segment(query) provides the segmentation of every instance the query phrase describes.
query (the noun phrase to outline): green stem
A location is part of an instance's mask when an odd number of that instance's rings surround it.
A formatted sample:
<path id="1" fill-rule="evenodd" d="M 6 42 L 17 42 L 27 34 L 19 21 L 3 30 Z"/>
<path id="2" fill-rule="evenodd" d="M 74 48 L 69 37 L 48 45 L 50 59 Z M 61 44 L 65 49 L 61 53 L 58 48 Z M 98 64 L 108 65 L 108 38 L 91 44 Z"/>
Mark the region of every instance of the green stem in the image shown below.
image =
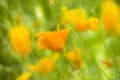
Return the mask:
<path id="1" fill-rule="evenodd" d="M 114 66 L 117 68 L 115 68 L 117 72 L 119 72 L 120 74 L 120 72 L 119 68 L 114 59 L 114 52 L 111 46 L 111 45 L 110 43 L 111 50 L 110 48 L 111 52 L 110 51 L 112 59 L 112 60 L 114 64 Z M 107 50 L 108 50 L 108 47 L 101 35 L 100 36 L 100 37 L 104 44 Z"/>
<path id="2" fill-rule="evenodd" d="M 65 80 L 66 80 L 64 76 L 58 71 L 57 71 L 60 76 Z"/>
<path id="3" fill-rule="evenodd" d="M 81 70 L 80 73 L 82 76 L 84 80 L 86 80 L 86 79 L 83 73 L 82 72 Z"/>
<path id="4" fill-rule="evenodd" d="M 97 67 L 101 70 L 100 71 L 104 72 L 102 73 L 105 74 L 106 77 L 110 80 L 112 79 L 105 73 L 105 71 L 99 66 Z"/>
<path id="5" fill-rule="evenodd" d="M 73 37 L 74 36 L 75 37 L 76 35 L 77 39 L 79 39 L 80 42 L 82 47 L 84 48 L 82 49 L 86 49 L 85 41 L 84 41 L 82 36 L 81 35 L 77 35 L 79 34 L 75 31 L 73 32 L 76 34 L 71 36 Z"/>

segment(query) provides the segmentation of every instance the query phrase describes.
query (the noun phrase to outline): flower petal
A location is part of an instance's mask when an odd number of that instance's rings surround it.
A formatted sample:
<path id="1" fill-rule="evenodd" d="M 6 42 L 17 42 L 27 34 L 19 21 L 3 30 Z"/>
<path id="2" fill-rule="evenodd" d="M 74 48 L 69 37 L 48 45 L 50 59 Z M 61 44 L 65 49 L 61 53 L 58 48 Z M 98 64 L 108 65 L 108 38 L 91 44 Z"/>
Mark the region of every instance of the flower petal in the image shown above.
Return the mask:
<path id="1" fill-rule="evenodd" d="M 26 72 L 24 73 L 17 78 L 16 80 L 28 80 L 29 78 L 32 74 L 32 72 Z"/>

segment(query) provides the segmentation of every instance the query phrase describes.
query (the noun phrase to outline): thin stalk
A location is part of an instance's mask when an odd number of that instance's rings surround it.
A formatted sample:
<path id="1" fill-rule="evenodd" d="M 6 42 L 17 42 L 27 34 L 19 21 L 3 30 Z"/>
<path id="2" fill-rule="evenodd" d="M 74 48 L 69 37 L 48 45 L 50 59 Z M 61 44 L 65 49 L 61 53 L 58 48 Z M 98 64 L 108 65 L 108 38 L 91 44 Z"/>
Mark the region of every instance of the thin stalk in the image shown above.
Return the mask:
<path id="1" fill-rule="evenodd" d="M 106 77 L 110 80 L 112 79 L 104 72 L 104 71 L 99 65 L 98 68 L 101 69 L 99 70 L 103 72 L 103 75 L 104 73 Z"/>
<path id="2" fill-rule="evenodd" d="M 83 80 L 87 80 L 81 70 L 80 73 L 83 78 Z"/>
<path id="3" fill-rule="evenodd" d="M 84 40 L 82 40 L 82 38 L 81 38 L 82 36 L 78 35 L 78 33 L 76 31 L 74 31 L 75 35 L 74 36 L 76 36 L 79 40 L 83 48 L 83 49 L 86 49 L 86 46 Z M 73 36 L 73 35 L 72 35 Z"/>
<path id="4" fill-rule="evenodd" d="M 109 50 L 111 50 L 111 54 L 112 60 L 113 61 L 115 66 L 117 69 L 116 71 L 120 73 L 120 72 L 119 68 L 114 59 L 114 55 L 113 52 L 114 52 L 112 48 Z M 104 44 L 107 50 L 108 50 L 108 47 L 101 35 L 100 36 L 100 37 Z M 111 44 L 110 45 L 111 47 Z"/>
<path id="5" fill-rule="evenodd" d="M 64 76 L 58 71 L 57 71 L 60 76 L 65 80 L 66 80 Z"/>

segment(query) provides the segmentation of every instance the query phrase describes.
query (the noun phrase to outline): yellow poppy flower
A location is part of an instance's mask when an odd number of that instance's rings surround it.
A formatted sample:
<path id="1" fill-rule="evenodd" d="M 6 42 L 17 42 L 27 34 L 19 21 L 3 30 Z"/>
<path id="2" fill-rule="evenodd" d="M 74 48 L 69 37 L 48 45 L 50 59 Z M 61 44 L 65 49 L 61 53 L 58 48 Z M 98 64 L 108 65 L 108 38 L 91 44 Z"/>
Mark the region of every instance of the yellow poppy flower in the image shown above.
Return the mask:
<path id="1" fill-rule="evenodd" d="M 63 51 L 67 38 L 69 33 L 71 29 L 69 28 L 66 29 L 58 31 L 60 30 L 56 31 L 48 32 L 41 32 L 36 35 L 39 39 L 38 38 L 37 44 L 39 48 L 48 49 L 58 52 L 61 51 Z"/>
<path id="2" fill-rule="evenodd" d="M 81 60 L 80 53 L 79 49 L 76 48 L 76 49 L 66 54 L 67 59 L 68 59 L 73 66 L 77 69 L 80 69 L 81 65 Z"/>
<path id="3" fill-rule="evenodd" d="M 82 9 L 78 9 L 66 10 L 66 8 L 63 8 L 64 12 L 63 10 L 63 16 L 67 22 L 71 23 L 75 28 L 76 29 L 80 31 L 85 31 L 87 29 L 85 25 L 86 21 L 86 17 L 87 19 L 85 11 Z"/>
<path id="4" fill-rule="evenodd" d="M 88 19 L 87 18 L 85 11 L 82 9 L 76 9 L 68 10 L 67 7 L 63 7 L 61 8 L 63 15 L 63 17 L 61 19 L 62 24 L 65 25 L 68 23 L 71 23 L 75 28 L 76 29 L 80 31 L 85 31 L 89 29 L 91 29 L 95 31 L 98 31 L 99 29 L 99 20 L 97 18 L 93 17 L 92 17 Z"/>
<path id="5" fill-rule="evenodd" d="M 115 27 L 118 20 L 119 14 L 119 6 L 113 1 L 115 0 L 107 0 L 102 3 L 101 12 L 103 23 L 106 31 L 109 32 L 113 30 L 114 30 Z"/>
<path id="6" fill-rule="evenodd" d="M 99 32 L 99 20 L 96 18 L 94 17 L 92 17 L 88 19 L 86 23 L 86 27 L 89 29 L 93 29 L 92 30 L 97 32 L 98 30 Z"/>
<path id="7" fill-rule="evenodd" d="M 24 73 L 17 78 L 16 80 L 28 80 L 32 74 L 32 72 L 26 72 Z"/>
<path id="8" fill-rule="evenodd" d="M 58 59 L 59 55 L 60 54 L 56 54 L 51 58 L 53 59 L 48 58 L 44 58 L 37 63 L 39 64 L 34 65 L 30 65 L 28 68 L 31 70 L 39 72 L 39 73 L 46 74 L 52 71 L 55 61 Z"/>
<path id="9" fill-rule="evenodd" d="M 31 44 L 30 33 L 27 27 L 26 27 L 22 25 L 18 25 L 20 26 L 13 27 L 9 30 L 8 35 L 9 33 L 9 38 L 12 46 L 15 52 L 19 54 L 20 55 L 26 55 L 30 52 L 31 48 Z"/>

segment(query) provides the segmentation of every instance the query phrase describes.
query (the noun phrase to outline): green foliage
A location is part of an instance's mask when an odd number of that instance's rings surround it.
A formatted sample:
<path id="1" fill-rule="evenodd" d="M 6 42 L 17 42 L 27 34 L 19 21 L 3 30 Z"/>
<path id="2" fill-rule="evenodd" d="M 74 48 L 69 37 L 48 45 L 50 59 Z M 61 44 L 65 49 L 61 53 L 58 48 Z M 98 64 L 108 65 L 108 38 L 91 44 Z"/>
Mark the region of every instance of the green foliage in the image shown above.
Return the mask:
<path id="1" fill-rule="evenodd" d="M 31 64 L 35 64 L 41 59 L 47 56 L 47 57 L 51 57 L 54 53 L 53 51 L 48 50 L 38 49 L 36 44 L 37 40 L 35 34 L 39 32 L 56 30 L 56 26 L 59 22 L 60 24 L 60 29 L 62 29 L 66 27 L 72 27 L 72 25 L 68 24 L 65 26 L 61 24 L 61 18 L 62 14 L 60 9 L 63 5 L 64 6 L 68 7 L 68 9 L 79 8 L 83 7 L 81 8 L 85 9 L 88 18 L 93 16 L 98 18 L 101 19 L 100 12 L 100 10 L 101 0 L 0 0 L 0 80 L 16 80 L 17 77 L 23 73 L 23 72 L 28 71 L 27 66 Z M 63 52 L 60 53 L 59 52 L 60 56 L 55 65 L 53 69 L 53 71 L 48 74 L 41 74 L 37 72 L 33 72 L 33 74 L 30 79 L 31 80 L 119 80 L 120 78 L 120 49 L 119 44 L 120 46 L 120 36 L 117 36 L 116 34 L 112 36 L 108 36 L 105 32 L 106 31 L 95 32 L 91 30 L 89 30 L 85 32 L 81 32 L 77 31 L 74 29 L 72 29 L 67 40 L 66 46 Z M 8 32 L 11 27 L 15 26 L 21 23 L 25 24 L 29 28 L 31 32 L 32 42 L 32 49 L 30 53 L 27 57 L 22 57 L 15 53 L 12 47 L 8 36 Z M 70 62 L 66 59 L 65 54 L 74 49 L 73 44 L 77 46 L 80 51 L 82 60 L 82 67 L 78 70 L 75 69 Z M 108 59 L 112 60 L 112 66 L 110 67 L 104 65 L 102 60 L 105 60 L 103 59 Z M 21 17 L 20 21 L 17 23 L 14 19 L 15 14 Z M 33 22 L 37 21 L 41 24 L 37 27 L 33 26 Z M 120 0 L 116 0 L 117 3 L 120 4 Z M 99 26 L 103 28 L 103 25 Z"/>

